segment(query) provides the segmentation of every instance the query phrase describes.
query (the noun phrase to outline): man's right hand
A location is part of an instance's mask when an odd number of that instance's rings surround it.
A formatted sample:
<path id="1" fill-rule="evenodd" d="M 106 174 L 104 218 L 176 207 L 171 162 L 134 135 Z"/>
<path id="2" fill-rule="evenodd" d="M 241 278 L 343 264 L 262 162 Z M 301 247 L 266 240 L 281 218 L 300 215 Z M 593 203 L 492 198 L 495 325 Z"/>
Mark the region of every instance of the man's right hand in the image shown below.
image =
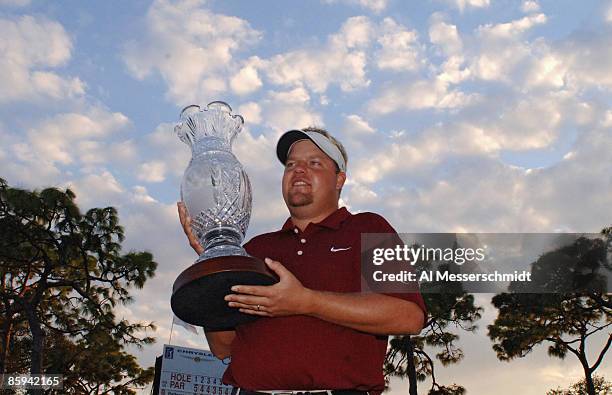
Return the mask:
<path id="1" fill-rule="evenodd" d="M 210 349 L 217 358 L 222 359 L 231 356 L 231 345 L 235 337 L 235 331 L 232 330 L 228 331 L 221 331 L 215 332 L 205 331 L 205 335 Z M 193 233 L 190 225 L 191 223 L 191 219 L 188 214 L 184 202 L 177 202 L 178 211 L 181 224 L 191 246 L 199 256 L 204 250 Z"/>
<path id="2" fill-rule="evenodd" d="M 188 214 L 184 202 L 177 202 L 178 211 L 180 220 L 180 222 L 187 237 L 190 245 L 195 251 L 199 255 L 203 253 L 204 249 L 199 242 L 193 233 L 190 225 L 191 223 L 191 219 Z"/>

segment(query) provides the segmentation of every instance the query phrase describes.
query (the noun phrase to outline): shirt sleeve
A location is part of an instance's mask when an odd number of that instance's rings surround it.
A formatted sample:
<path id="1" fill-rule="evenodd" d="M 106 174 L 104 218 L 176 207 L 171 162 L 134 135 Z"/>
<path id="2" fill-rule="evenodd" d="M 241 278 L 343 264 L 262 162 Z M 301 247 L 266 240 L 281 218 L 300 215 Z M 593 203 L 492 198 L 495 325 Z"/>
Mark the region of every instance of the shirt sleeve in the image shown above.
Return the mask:
<path id="1" fill-rule="evenodd" d="M 370 213 L 369 223 L 367 227 L 369 233 L 387 234 L 385 237 L 381 236 L 382 247 L 387 247 L 392 248 L 398 245 L 403 245 L 403 242 L 391 224 L 383 217 L 377 214 Z M 412 302 L 419 306 L 427 317 L 427 308 L 424 299 L 418 289 L 418 285 L 415 281 L 414 286 L 415 289 L 411 289 L 410 292 L 377 292 L 385 295 L 398 298 Z M 396 268 L 405 268 L 404 263 L 397 263 Z"/>

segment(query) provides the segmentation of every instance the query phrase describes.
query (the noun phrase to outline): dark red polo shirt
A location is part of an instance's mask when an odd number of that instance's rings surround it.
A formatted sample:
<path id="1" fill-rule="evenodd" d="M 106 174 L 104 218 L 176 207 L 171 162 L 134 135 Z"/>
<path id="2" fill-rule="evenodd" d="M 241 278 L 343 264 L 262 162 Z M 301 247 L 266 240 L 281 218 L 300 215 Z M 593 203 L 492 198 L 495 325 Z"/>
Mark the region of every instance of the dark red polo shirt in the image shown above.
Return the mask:
<path id="1" fill-rule="evenodd" d="M 382 391 L 384 387 L 382 368 L 386 352 L 388 337 L 365 333 L 308 316 L 298 315 L 285 317 L 262 318 L 254 322 L 238 326 L 232 347 L 232 360 L 223 377 L 225 383 L 251 390 L 285 390 L 350 389 Z M 318 224 L 309 224 L 303 233 L 288 219 L 280 231 L 265 234 L 255 237 L 244 246 L 248 253 L 261 259 L 268 257 L 280 262 L 298 278 L 305 287 L 317 290 L 337 292 L 360 292 L 361 283 L 360 254 L 361 233 L 396 233 L 390 224 L 382 217 L 373 213 L 362 213 L 353 215 L 344 208 L 340 208 Z M 423 300 L 419 293 L 395 295 L 400 298 L 415 302 L 425 311 Z"/>

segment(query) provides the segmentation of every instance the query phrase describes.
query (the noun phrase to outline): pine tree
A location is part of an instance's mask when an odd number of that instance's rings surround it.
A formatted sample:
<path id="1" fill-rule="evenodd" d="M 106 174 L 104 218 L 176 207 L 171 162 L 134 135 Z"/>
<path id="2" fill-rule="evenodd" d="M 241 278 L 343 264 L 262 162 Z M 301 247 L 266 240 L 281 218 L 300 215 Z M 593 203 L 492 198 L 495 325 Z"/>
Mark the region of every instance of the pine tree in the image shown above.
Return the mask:
<path id="1" fill-rule="evenodd" d="M 13 188 L 0 178 L 0 335 L 0 373 L 57 373 L 66 375 L 66 386 L 62 393 L 95 393 L 102 388 L 116 387 L 114 392 L 124 394 L 134 393 L 129 387 L 144 385 L 152 379 L 152 370 L 142 369 L 124 349 L 126 345 L 141 346 L 155 341 L 145 331 L 155 329 L 152 323 L 135 323 L 116 318 L 114 307 L 132 302 L 131 288 L 142 288 L 147 280 L 153 276 L 157 265 L 149 252 L 136 252 L 122 253 L 121 246 L 125 236 L 114 207 L 94 208 L 81 215 L 72 191 L 53 188 L 35 191 Z M 81 377 L 80 384 L 73 380 L 75 375 Z"/>

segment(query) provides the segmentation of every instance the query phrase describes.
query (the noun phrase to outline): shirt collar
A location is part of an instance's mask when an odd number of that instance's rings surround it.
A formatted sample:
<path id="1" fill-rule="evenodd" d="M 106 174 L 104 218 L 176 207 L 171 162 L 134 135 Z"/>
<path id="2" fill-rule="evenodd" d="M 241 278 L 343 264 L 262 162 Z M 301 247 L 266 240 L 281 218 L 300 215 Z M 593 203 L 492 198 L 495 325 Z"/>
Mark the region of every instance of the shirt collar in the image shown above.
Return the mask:
<path id="1" fill-rule="evenodd" d="M 332 229 L 339 229 L 342 223 L 345 220 L 352 215 L 345 207 L 341 207 L 320 222 L 315 224 L 309 223 L 308 226 L 312 225 L 324 227 Z M 295 227 L 290 217 L 289 217 L 284 224 L 281 230 L 284 231 L 292 231 Z"/>

